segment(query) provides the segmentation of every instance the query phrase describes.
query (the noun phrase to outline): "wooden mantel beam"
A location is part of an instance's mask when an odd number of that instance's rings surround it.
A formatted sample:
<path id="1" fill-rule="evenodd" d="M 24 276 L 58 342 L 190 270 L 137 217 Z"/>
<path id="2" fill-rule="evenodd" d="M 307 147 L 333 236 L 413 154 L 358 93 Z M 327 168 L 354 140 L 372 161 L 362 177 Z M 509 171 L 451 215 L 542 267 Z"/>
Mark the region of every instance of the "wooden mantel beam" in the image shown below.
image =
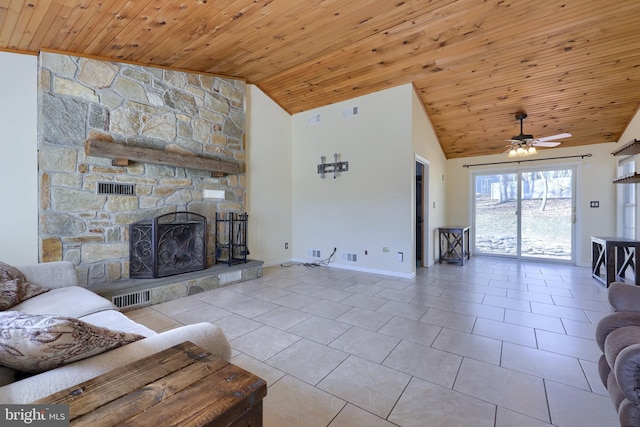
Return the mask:
<path id="1" fill-rule="evenodd" d="M 218 176 L 221 174 L 239 174 L 243 172 L 242 164 L 240 162 L 202 157 L 188 155 L 143 147 L 131 146 L 109 141 L 93 139 L 88 139 L 85 143 L 85 154 L 88 156 L 103 157 L 113 159 L 127 159 L 133 161 L 157 164 L 209 171 Z"/>

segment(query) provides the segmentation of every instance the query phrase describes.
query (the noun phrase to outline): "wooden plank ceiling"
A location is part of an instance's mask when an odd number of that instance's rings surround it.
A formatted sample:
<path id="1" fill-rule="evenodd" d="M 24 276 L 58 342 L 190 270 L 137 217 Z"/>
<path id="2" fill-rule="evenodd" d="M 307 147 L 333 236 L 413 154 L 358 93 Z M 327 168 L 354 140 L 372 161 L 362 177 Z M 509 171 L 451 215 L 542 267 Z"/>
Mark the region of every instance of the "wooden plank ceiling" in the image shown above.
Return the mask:
<path id="1" fill-rule="evenodd" d="M 407 83 L 414 83 L 448 159 L 504 152 L 506 140 L 521 131 L 514 115 L 521 110 L 528 114 L 523 131 L 538 138 L 568 132 L 574 137 L 563 140 L 563 147 L 617 141 L 639 106 L 640 96 L 640 1 L 636 0 L 406 0 L 355 0 L 0 0 L 0 49 L 33 53 L 44 50 L 238 77 L 258 86 L 289 113 L 296 113 Z"/>

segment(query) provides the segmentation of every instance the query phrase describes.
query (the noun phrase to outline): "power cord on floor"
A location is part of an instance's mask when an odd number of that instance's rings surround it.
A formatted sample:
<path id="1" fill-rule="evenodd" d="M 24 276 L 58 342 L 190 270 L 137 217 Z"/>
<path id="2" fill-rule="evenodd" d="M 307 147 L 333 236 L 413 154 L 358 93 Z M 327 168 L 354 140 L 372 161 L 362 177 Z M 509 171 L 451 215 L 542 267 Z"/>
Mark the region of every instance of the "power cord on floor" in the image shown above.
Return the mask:
<path id="1" fill-rule="evenodd" d="M 286 263 L 282 263 L 280 267 L 290 267 L 295 265 L 299 265 L 307 267 L 319 267 L 328 266 L 332 262 L 335 255 L 338 249 L 334 247 L 332 252 L 327 258 L 314 262 L 310 262 L 300 263 L 296 262 Z"/>

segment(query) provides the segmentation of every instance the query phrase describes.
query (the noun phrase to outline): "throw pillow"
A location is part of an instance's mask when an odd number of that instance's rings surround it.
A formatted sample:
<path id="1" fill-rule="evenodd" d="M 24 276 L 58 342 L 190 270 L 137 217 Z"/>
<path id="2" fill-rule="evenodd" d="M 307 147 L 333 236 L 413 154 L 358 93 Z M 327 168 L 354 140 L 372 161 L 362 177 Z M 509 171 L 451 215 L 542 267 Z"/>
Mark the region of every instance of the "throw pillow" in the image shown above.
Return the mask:
<path id="1" fill-rule="evenodd" d="M 93 325 L 75 318 L 46 315 L 35 315 L 14 311 L 0 312 L 0 364 L 20 371 L 34 373 L 42 372 L 116 348 L 143 338 L 141 335 L 111 330 Z"/>
<path id="2" fill-rule="evenodd" d="M 25 300 L 50 290 L 27 282 L 23 274 L 18 269 L 3 262 L 0 262 L 0 310 L 6 310 Z"/>

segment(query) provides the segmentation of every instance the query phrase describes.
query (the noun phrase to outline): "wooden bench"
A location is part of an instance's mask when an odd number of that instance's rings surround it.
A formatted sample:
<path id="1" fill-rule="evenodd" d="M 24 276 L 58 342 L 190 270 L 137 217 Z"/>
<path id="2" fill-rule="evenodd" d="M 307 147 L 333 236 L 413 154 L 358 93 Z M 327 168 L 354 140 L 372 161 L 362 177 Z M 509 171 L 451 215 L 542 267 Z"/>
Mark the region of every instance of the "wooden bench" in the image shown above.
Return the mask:
<path id="1" fill-rule="evenodd" d="M 188 426 L 210 426 L 257 427 L 262 426 L 262 400 L 267 393 L 266 382 L 253 374 L 214 356 L 190 342 L 185 342 L 92 379 L 32 403 L 69 404 L 71 426 L 152 426 L 156 427 L 173 425 Z"/>

